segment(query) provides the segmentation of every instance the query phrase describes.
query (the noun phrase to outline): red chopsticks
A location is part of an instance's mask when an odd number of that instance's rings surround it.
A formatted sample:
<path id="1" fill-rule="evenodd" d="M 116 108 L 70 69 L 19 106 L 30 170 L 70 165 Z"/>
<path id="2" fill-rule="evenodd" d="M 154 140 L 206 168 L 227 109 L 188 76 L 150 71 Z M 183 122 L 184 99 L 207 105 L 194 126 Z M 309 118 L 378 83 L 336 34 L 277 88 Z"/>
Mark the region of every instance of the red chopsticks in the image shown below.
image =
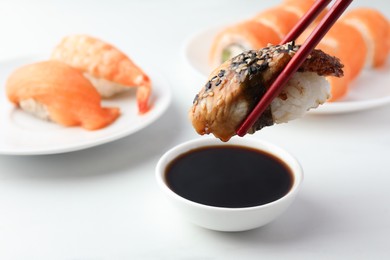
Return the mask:
<path id="1" fill-rule="evenodd" d="M 269 106 L 273 99 L 277 97 L 281 91 L 284 85 L 297 70 L 333 25 L 353 0 L 338 0 L 330 9 L 322 20 L 302 45 L 270 87 L 255 107 L 244 121 L 236 132 L 237 136 L 244 136 L 265 110 Z M 329 1 L 318 0 L 308 12 L 284 39 L 283 43 L 296 39 L 305 29 L 316 16 L 325 8 Z"/>

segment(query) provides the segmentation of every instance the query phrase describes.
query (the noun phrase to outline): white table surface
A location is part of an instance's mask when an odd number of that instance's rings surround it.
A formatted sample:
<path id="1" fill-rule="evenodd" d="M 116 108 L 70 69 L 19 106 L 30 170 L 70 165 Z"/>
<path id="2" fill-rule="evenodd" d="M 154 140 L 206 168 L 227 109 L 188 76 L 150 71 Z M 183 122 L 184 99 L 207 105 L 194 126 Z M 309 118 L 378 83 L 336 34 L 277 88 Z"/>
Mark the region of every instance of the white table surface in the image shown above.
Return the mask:
<path id="1" fill-rule="evenodd" d="M 350 114 L 306 117 L 287 124 L 271 127 L 258 132 L 254 136 L 277 144 L 293 153 L 301 163 L 305 172 L 305 180 L 302 189 L 293 205 L 278 219 L 265 227 L 250 231 L 235 233 L 214 232 L 189 224 L 172 210 L 157 186 L 154 177 L 154 167 L 160 156 L 169 148 L 181 142 L 198 137 L 187 119 L 187 111 L 195 94 L 205 81 L 186 67 L 181 52 L 185 39 L 195 32 L 211 26 L 249 17 L 263 8 L 274 5 L 280 1 L 231 0 L 197 1 L 118 1 L 11 1 L 1 0 L 0 5 L 0 60 L 38 53 L 48 53 L 64 35 L 76 33 L 85 33 L 99 37 L 116 45 L 136 60 L 142 59 L 145 64 L 153 64 L 169 79 L 173 94 L 172 104 L 162 117 L 144 130 L 117 141 L 89 149 L 65 154 L 33 156 L 0 156 L 0 259 L 192 259 L 390 259 L 390 127 L 390 106 Z M 365 5 L 379 8 L 390 18 L 390 4 L 386 1 L 373 0 L 369 1 L 355 1 L 354 5 Z"/>

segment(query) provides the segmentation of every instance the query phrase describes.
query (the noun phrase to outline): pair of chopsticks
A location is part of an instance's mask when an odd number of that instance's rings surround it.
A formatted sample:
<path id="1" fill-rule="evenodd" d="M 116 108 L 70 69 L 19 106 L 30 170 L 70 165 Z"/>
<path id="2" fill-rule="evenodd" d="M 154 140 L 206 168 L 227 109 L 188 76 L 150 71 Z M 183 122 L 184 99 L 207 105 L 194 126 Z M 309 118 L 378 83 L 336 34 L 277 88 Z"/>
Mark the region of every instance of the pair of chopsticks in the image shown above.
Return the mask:
<path id="1" fill-rule="evenodd" d="M 314 30 L 305 41 L 280 74 L 271 85 L 270 87 L 252 111 L 240 126 L 236 132 L 237 136 L 244 136 L 274 99 L 278 96 L 285 84 L 298 69 L 313 50 L 353 0 L 337 0 L 335 4 L 330 9 Z M 313 6 L 309 10 L 300 20 L 287 36 L 282 40 L 282 44 L 295 40 L 311 23 L 319 14 L 332 0 L 317 0 Z"/>

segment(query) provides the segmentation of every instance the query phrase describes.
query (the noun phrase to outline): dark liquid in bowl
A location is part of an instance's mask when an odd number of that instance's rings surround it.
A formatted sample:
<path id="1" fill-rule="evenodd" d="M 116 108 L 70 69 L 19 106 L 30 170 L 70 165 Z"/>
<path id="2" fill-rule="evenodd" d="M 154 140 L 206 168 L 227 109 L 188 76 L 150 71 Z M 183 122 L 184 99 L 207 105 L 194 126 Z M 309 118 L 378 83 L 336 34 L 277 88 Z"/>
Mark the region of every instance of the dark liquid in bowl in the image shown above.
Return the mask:
<path id="1" fill-rule="evenodd" d="M 225 145 L 223 146 L 210 146 L 192 150 L 178 157 L 167 166 L 165 174 L 165 178 L 168 185 L 175 193 L 185 198 L 198 203 L 212 206 L 234 208 L 258 206 L 277 200 L 287 194 L 291 188 L 294 180 L 291 170 L 285 163 L 278 158 L 265 152 L 245 147 Z"/>

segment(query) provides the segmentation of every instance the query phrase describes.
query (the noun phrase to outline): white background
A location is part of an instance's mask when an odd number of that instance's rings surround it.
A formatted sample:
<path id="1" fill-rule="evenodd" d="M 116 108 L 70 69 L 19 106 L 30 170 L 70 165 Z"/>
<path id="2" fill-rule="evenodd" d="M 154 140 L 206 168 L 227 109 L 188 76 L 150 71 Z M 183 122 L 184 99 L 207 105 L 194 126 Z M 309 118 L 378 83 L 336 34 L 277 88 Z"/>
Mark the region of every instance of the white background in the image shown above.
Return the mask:
<path id="1" fill-rule="evenodd" d="M 158 159 L 166 150 L 179 143 L 197 137 L 187 118 L 187 112 L 198 89 L 204 84 L 204 80 L 190 70 L 182 58 L 182 50 L 185 40 L 194 33 L 214 25 L 230 23 L 252 16 L 264 8 L 275 5 L 280 1 L 233 0 L 167 1 L 150 0 L 146 1 L 9 1 L 1 0 L 0 5 L 0 61 L 33 54 L 48 54 L 63 36 L 75 33 L 86 33 L 113 43 L 140 64 L 152 64 L 169 79 L 173 93 L 173 104 L 160 119 L 142 131 L 112 143 L 81 151 L 57 155 L 35 156 L 0 156 L 0 259 L 240 259 L 390 259 L 390 119 L 390 106 L 350 114 L 306 117 L 287 124 L 271 127 L 258 132 L 254 136 L 277 144 L 293 153 L 301 163 L 305 172 L 305 181 L 296 201 L 279 219 L 262 228 L 242 233 L 225 233 L 206 230 L 185 222 L 170 207 L 157 186 L 154 177 L 154 168 Z M 363 5 L 379 8 L 390 18 L 389 1 L 355 1 L 354 6 Z"/>

